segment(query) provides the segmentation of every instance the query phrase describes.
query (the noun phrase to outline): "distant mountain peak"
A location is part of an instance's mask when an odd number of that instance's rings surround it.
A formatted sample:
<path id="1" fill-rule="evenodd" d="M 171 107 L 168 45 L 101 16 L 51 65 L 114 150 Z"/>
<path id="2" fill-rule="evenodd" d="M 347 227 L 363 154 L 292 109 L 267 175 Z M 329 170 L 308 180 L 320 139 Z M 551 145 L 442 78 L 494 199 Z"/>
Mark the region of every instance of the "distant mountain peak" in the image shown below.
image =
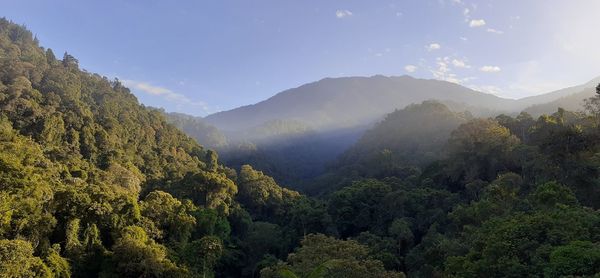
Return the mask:
<path id="1" fill-rule="evenodd" d="M 369 124 L 379 119 L 384 115 L 396 109 L 401 109 L 410 104 L 432 99 L 457 103 L 463 103 L 468 106 L 480 107 L 493 111 L 500 111 L 514 102 L 489 94 L 482 93 L 450 82 L 435 80 L 418 79 L 407 75 L 395 76 L 374 75 L 370 77 L 357 76 L 326 78 L 291 89 L 286 90 L 258 103 L 210 115 L 205 118 L 207 122 L 227 131 L 239 131 L 260 125 L 273 120 L 292 120 L 299 121 L 309 124 L 311 128 L 317 129 L 345 128 Z"/>

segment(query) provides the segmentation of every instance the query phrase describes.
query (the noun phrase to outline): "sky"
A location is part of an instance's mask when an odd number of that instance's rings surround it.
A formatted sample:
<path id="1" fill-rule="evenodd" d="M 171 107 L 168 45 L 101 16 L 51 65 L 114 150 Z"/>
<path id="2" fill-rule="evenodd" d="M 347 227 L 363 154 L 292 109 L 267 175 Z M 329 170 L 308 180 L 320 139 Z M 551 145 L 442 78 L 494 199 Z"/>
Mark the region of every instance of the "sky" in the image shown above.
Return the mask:
<path id="1" fill-rule="evenodd" d="M 281 91 L 328 77 L 385 75 L 390 76 L 410 75 L 419 78 L 444 80 L 507 98 L 522 98 L 584 83 L 600 75 L 600 39 L 598 15 L 600 1 L 596 0 L 356 0 L 204 0 L 200 1 L 114 0 L 95 1 L 87 0 L 0 0 L 0 16 L 26 26 L 37 36 L 43 47 L 52 49 L 58 56 L 66 51 L 78 59 L 83 69 L 121 80 L 145 105 L 200 116 L 262 101 Z"/>

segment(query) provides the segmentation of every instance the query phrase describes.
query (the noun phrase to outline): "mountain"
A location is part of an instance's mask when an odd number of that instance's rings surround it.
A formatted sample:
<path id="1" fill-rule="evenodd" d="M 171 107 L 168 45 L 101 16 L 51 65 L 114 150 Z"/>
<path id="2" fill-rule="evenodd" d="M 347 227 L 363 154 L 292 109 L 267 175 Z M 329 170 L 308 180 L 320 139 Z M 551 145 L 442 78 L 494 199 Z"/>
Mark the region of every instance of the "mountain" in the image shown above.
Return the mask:
<path id="1" fill-rule="evenodd" d="M 526 108 L 524 111 L 534 116 L 538 116 L 544 114 L 550 114 L 557 111 L 558 108 L 561 108 L 572 111 L 581 111 L 584 109 L 583 105 L 585 100 L 595 95 L 596 87 L 600 82 L 600 77 L 595 79 L 582 85 L 569 88 L 555 92 L 555 95 L 560 97 L 548 102 L 539 102 Z"/>
<path id="2" fill-rule="evenodd" d="M 393 77 L 378 76 L 369 77 L 358 77 L 328 78 L 292 89 L 284 91 L 266 100 L 259 103 L 209 115 L 204 119 L 209 123 L 225 131 L 245 130 L 273 120 L 292 120 L 304 123 L 317 130 L 326 130 L 351 127 L 370 124 L 380 119 L 384 115 L 396 109 L 401 109 L 410 104 L 432 99 L 452 102 L 457 106 L 470 106 L 488 110 L 489 114 L 504 112 L 509 107 L 514 107 L 518 102 L 514 100 L 505 99 L 489 94 L 481 93 L 459 85 L 443 81 L 418 79 L 407 76 Z"/>
<path id="3" fill-rule="evenodd" d="M 539 95 L 528 97 L 522 98 L 518 100 L 521 106 L 532 106 L 543 105 L 553 103 L 556 105 L 560 105 L 561 103 L 565 103 L 566 105 L 570 105 L 569 101 L 561 101 L 561 99 L 569 98 L 572 95 L 586 91 L 590 89 L 594 89 L 600 82 L 600 77 L 597 77 L 583 84 L 566 88 L 551 92 Z M 553 110 L 544 112 L 547 113 L 551 113 L 556 111 L 556 107 L 557 108 L 561 106 L 556 106 Z M 582 100 L 590 96 L 581 95 L 581 101 Z M 561 107 L 566 109 L 568 107 Z"/>
<path id="4" fill-rule="evenodd" d="M 252 129 L 268 122 L 286 120 L 302 123 L 316 131 L 369 125 L 379 120 L 386 114 L 397 109 L 401 109 L 410 104 L 417 103 L 427 100 L 436 100 L 459 112 L 467 110 L 475 115 L 492 116 L 502 113 L 515 114 L 528 107 L 557 101 L 555 105 L 560 105 L 562 99 L 590 88 L 594 88 L 600 81 L 600 76 L 584 84 L 518 100 L 501 98 L 494 95 L 475 91 L 460 85 L 444 81 L 413 78 L 409 76 L 391 77 L 378 75 L 370 77 L 357 77 L 327 78 L 279 93 L 268 99 L 255 104 L 213 114 L 206 117 L 205 121 L 226 132 Z"/>

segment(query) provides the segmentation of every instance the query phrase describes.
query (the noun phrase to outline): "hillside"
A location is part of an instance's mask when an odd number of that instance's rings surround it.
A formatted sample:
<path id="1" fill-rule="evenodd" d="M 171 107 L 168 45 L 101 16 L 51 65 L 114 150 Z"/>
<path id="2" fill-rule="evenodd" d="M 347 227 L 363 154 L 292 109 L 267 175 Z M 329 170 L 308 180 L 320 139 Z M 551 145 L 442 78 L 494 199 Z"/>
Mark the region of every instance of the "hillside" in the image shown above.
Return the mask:
<path id="1" fill-rule="evenodd" d="M 460 125 L 473 117 L 470 113 L 459 113 L 453 112 L 444 104 L 434 101 L 424 101 L 423 103 L 410 105 L 401 110 L 397 110 L 385 116 L 384 120 L 376 124 L 373 128 L 366 131 L 359 140 L 340 157 L 338 164 L 346 165 L 351 164 L 363 164 L 364 169 L 374 168 L 368 165 L 367 161 L 378 159 L 385 155 L 394 160 L 394 163 L 410 165 L 423 165 L 443 158 L 443 148 L 452 131 Z"/>
<path id="2" fill-rule="evenodd" d="M 396 77 L 374 76 L 367 77 L 328 78 L 285 91 L 259 103 L 209 115 L 204 119 L 209 123 L 225 131 L 242 130 L 254 127 L 273 120 L 294 120 L 302 122 L 315 129 L 331 129 L 352 127 L 369 124 L 380 119 L 385 114 L 413 103 L 419 103 L 425 100 L 434 99 L 442 102 L 450 100 L 454 103 L 486 109 L 493 113 L 503 111 L 508 107 L 514 107 L 517 102 L 513 100 L 503 99 L 495 96 L 474 91 L 456 84 L 442 81 L 417 79 L 407 76 Z"/>
<path id="3" fill-rule="evenodd" d="M 559 108 L 561 108 L 572 111 L 582 111 L 584 108 L 584 100 L 591 97 L 595 95 L 595 84 L 587 84 L 586 87 L 581 89 L 575 93 L 568 95 L 562 97 L 552 101 L 545 103 L 534 105 L 527 107 L 524 111 L 532 115 L 537 116 L 544 114 L 549 114 L 555 111 Z"/>
<path id="4" fill-rule="evenodd" d="M 445 146 L 452 131 L 474 117 L 469 113 L 459 113 L 453 112 L 445 105 L 436 101 L 425 101 L 420 104 L 414 104 L 387 114 L 383 120 L 364 132 L 358 140 L 339 155 L 336 159 L 331 162 L 325 172 L 314 180 L 303 189 L 313 194 L 318 194 L 344 186 L 346 182 L 353 180 L 359 177 L 380 178 L 389 176 L 409 174 L 413 172 L 416 167 L 422 167 L 434 161 L 443 159 L 447 153 Z"/>
<path id="5" fill-rule="evenodd" d="M 31 32 L 4 19 L 0 19 L 0 148 L 2 216 L 0 223 L 1 271 L 5 275 L 7 264 L 14 263 L 16 267 L 13 271 L 23 271 L 23 275 L 7 277 L 39 277 L 138 276 L 150 270 L 172 277 L 193 274 L 199 270 L 195 264 L 182 258 L 177 260 L 170 258 L 177 251 L 165 247 L 168 242 L 198 242 L 203 239 L 221 245 L 222 240 L 195 228 L 196 214 L 212 213 L 221 220 L 230 213 L 237 188 L 230 170 L 218 164 L 212 152 L 205 149 L 175 127 L 167 123 L 160 112 L 146 108 L 118 80 L 110 81 L 104 77 L 81 70 L 76 59 L 67 53 L 59 61 L 50 49 L 41 48 Z"/>
<path id="6" fill-rule="evenodd" d="M 519 99 L 519 101 L 523 107 L 536 106 L 546 106 L 553 107 L 552 109 L 548 109 L 543 112 L 548 114 L 553 112 L 559 107 L 561 103 L 565 103 L 565 105 L 570 105 L 569 101 L 561 101 L 561 99 L 566 99 L 571 97 L 569 96 L 586 91 L 593 90 L 600 81 L 600 77 L 597 77 L 583 84 L 571 87 L 566 88 L 551 92 L 529 97 Z M 585 96 L 581 95 L 581 104 L 584 99 L 591 96 Z M 573 106 L 569 106 L 570 109 Z"/>
<path id="7" fill-rule="evenodd" d="M 224 131 L 241 131 L 254 128 L 272 121 L 290 120 L 302 123 L 318 131 L 367 125 L 379 120 L 386 114 L 397 109 L 401 109 L 410 104 L 417 103 L 427 100 L 435 100 L 445 104 L 457 113 L 468 110 L 475 115 L 491 116 L 503 113 L 517 113 L 530 106 L 543 105 L 557 101 L 556 104 L 561 104 L 559 100 L 593 87 L 600 81 L 598 77 L 584 84 L 517 100 L 501 98 L 490 94 L 481 93 L 453 83 L 435 80 L 416 79 L 409 76 L 389 77 L 379 75 L 371 77 L 356 77 L 328 78 L 281 92 L 268 99 L 255 104 L 213 114 L 206 117 L 205 121 Z M 545 113 L 552 113 L 556 107 L 552 108 Z"/>

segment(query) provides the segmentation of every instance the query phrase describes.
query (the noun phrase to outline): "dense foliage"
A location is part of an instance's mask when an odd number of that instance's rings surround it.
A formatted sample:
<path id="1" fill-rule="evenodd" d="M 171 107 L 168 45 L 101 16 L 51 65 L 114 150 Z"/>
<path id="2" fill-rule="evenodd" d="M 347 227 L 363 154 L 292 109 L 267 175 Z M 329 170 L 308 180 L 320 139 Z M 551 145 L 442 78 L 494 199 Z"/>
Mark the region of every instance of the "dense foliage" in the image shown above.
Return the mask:
<path id="1" fill-rule="evenodd" d="M 305 211 L 311 209 L 313 201 L 302 198 L 295 192 L 282 189 L 269 178 L 247 167 L 241 169 L 239 182 L 236 171 L 220 165 L 216 152 L 204 148 L 166 121 L 161 111 L 144 107 L 118 80 L 111 81 L 101 76 L 80 70 L 76 59 L 65 52 L 62 60 L 57 59 L 51 50 L 41 48 L 31 32 L 6 20 L 0 19 L 0 259 L 0 277 L 94 277 L 144 277 L 247 276 L 258 275 L 262 258 L 283 258 L 299 240 L 303 226 L 316 225 Z M 267 221 L 298 227 L 294 233 Z M 280 241 L 272 240 L 273 233 L 291 235 Z M 293 208 L 297 213 L 287 212 Z"/>
<path id="2" fill-rule="evenodd" d="M 321 195 L 313 198 L 279 186 L 273 178 L 244 164 L 236 170 L 221 165 L 216 152 L 202 147 L 168 122 L 161 111 L 142 106 L 122 83 L 80 70 L 76 59 L 65 53 L 61 61 L 48 49 L 42 49 L 29 31 L 4 19 L 0 20 L 0 277 L 405 277 L 536 277 L 593 276 L 600 273 L 600 211 L 600 94 L 586 102 L 589 114 L 562 110 L 534 119 L 528 114 L 481 119 L 449 111 L 444 105 L 430 101 L 395 112 L 369 133 L 319 183 Z"/>

